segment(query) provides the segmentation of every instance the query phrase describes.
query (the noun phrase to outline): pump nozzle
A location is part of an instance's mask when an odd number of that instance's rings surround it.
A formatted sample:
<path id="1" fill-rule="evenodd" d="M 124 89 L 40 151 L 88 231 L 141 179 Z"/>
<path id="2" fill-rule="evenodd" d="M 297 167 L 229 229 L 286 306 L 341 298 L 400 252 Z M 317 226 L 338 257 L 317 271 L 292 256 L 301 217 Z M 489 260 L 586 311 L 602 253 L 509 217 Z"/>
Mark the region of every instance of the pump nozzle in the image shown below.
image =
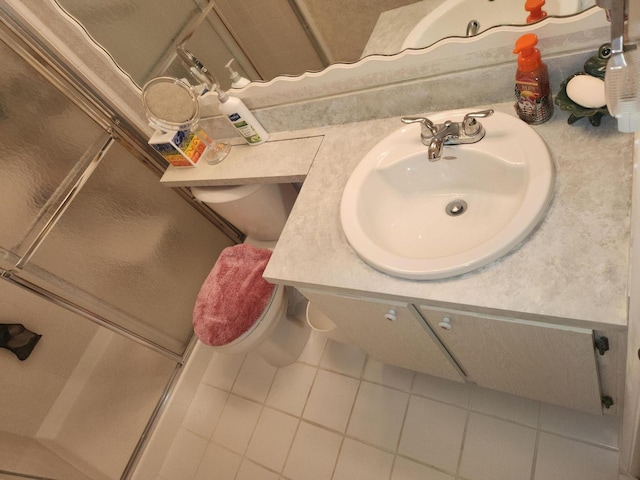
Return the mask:
<path id="1" fill-rule="evenodd" d="M 525 34 L 518 38 L 513 53 L 518 53 L 518 69 L 525 72 L 532 71 L 539 67 L 541 63 L 541 58 L 540 51 L 535 47 L 538 42 L 538 38 L 535 34 L 529 33 L 530 34 Z"/>
<path id="2" fill-rule="evenodd" d="M 541 9 L 545 5 L 545 0 L 526 0 L 525 5 L 525 10 L 530 13 L 526 20 L 526 23 L 533 23 L 547 17 L 547 12 Z"/>
<path id="3" fill-rule="evenodd" d="M 229 72 L 230 78 L 232 82 L 232 87 L 237 88 L 241 88 L 249 84 L 251 82 L 247 78 L 243 77 L 236 71 L 231 67 L 232 62 L 236 59 L 231 58 L 225 65 Z"/>

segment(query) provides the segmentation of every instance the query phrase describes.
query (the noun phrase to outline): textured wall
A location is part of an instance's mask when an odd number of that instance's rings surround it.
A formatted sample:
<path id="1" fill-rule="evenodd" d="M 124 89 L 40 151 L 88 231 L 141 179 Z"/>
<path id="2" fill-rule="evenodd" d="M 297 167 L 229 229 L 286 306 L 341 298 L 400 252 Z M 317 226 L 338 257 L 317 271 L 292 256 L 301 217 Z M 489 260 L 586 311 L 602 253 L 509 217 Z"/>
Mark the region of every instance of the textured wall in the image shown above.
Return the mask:
<path id="1" fill-rule="evenodd" d="M 384 11 L 415 3 L 420 0 L 356 0 L 346 1 L 342 0 L 298 0 L 301 6 L 306 7 L 327 48 L 331 62 L 346 62 L 355 61 L 359 59 L 380 14 Z"/>

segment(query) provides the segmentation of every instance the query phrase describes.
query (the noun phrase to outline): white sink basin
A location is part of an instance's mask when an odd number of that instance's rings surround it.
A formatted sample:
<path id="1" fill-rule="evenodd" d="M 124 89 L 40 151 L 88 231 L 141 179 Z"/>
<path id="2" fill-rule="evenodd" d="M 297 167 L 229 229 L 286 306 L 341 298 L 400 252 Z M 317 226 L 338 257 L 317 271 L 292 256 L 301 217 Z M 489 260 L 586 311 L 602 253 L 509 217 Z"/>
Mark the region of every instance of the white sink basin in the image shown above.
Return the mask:
<path id="1" fill-rule="evenodd" d="M 529 14 L 524 9 L 525 1 L 503 0 L 447 0 L 420 21 L 408 34 L 401 49 L 410 48 L 424 48 L 443 38 L 454 36 L 465 37 L 468 22 L 475 20 L 479 25 L 479 33 L 498 25 L 524 25 Z M 547 0 L 543 8 L 551 16 L 564 16 L 574 14 L 580 11 L 582 7 L 580 0 Z"/>
<path id="2" fill-rule="evenodd" d="M 357 166 L 346 184 L 341 203 L 341 223 L 349 243 L 361 258 L 375 268 L 394 276 L 417 280 L 440 279 L 465 273 L 485 265 L 501 257 L 523 241 L 541 220 L 552 197 L 554 181 L 553 163 L 545 143 L 532 128 L 515 117 L 497 111 L 491 117 L 480 119 L 487 133 L 478 143 L 464 145 L 444 145 L 441 160 L 430 162 L 427 158 L 427 147 L 421 143 L 419 124 L 407 125 L 390 134 L 370 150 Z M 469 109 L 446 112 L 428 117 L 437 124 L 448 120 L 460 122 Z"/>

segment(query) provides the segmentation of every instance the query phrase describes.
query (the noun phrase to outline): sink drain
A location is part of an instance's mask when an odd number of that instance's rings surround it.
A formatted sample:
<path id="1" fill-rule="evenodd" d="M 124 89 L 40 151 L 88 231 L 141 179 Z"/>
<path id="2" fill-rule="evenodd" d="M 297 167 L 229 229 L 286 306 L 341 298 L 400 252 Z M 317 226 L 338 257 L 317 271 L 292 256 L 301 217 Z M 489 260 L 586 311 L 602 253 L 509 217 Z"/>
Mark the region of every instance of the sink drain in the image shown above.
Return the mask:
<path id="1" fill-rule="evenodd" d="M 467 209 L 467 203 L 463 200 L 457 199 L 452 201 L 447 205 L 445 209 L 446 213 L 450 216 L 459 216 L 463 214 Z"/>

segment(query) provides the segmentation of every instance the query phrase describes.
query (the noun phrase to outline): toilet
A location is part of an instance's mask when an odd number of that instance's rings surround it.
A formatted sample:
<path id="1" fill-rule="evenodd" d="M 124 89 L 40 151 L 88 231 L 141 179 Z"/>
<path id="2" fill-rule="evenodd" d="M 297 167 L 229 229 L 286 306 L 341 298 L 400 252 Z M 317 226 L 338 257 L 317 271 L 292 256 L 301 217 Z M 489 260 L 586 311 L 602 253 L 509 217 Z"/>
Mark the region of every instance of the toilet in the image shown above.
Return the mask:
<path id="1" fill-rule="evenodd" d="M 207 205 L 246 235 L 249 242 L 273 242 L 264 246 L 273 248 L 283 229 L 298 194 L 292 184 L 249 184 L 237 186 L 190 187 L 194 197 Z"/>
<path id="2" fill-rule="evenodd" d="M 283 229 L 297 195 L 295 188 L 289 184 L 259 184 L 253 185 L 210 187 L 190 187 L 194 197 L 205 204 L 235 226 L 247 236 L 243 245 L 238 245 L 225 249 L 201 289 L 194 311 L 194 330 L 202 342 L 221 353 L 236 354 L 255 352 L 272 365 L 279 367 L 289 365 L 297 359 L 307 341 L 310 331 L 305 318 L 307 300 L 292 287 L 268 284 L 261 276 L 273 248 Z M 226 284 L 215 276 L 227 268 L 220 262 L 236 262 L 234 268 L 249 269 L 240 273 L 241 278 L 239 287 L 234 283 Z M 247 298 L 266 307 L 256 314 L 257 318 L 233 318 L 234 314 L 247 306 L 242 303 Z M 206 308 L 215 309 L 215 303 L 230 312 L 217 314 L 213 321 L 206 314 L 202 318 L 203 301 Z M 214 288 L 216 297 L 212 300 L 202 300 L 207 288 Z M 238 327 L 236 331 L 220 338 L 223 330 Z M 255 279 L 253 284 L 244 286 L 245 280 L 253 275 Z M 249 257 L 248 264 L 242 265 L 243 256 Z"/>

